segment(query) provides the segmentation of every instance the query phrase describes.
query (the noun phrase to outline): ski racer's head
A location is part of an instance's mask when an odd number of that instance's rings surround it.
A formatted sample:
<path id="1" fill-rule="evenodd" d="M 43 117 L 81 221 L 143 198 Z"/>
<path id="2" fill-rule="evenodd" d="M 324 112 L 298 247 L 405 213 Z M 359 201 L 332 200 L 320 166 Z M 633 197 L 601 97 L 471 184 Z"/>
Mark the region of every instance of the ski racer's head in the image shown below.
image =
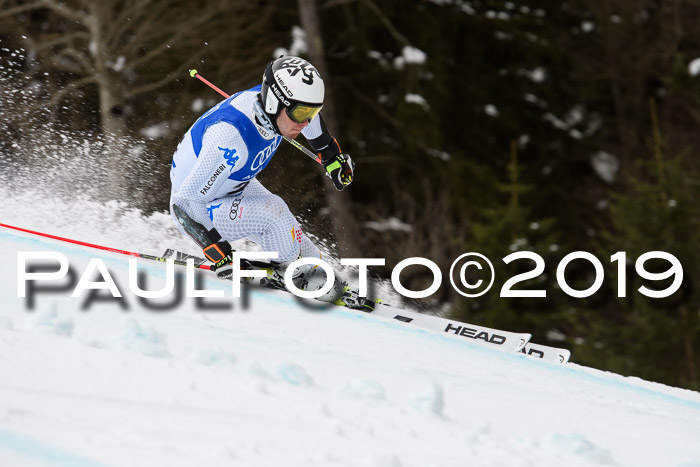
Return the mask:
<path id="1" fill-rule="evenodd" d="M 261 89 L 261 97 L 263 108 L 270 118 L 277 132 L 285 136 L 291 136 L 287 132 L 296 132 L 295 137 L 301 129 L 317 116 L 322 108 L 325 90 L 324 83 L 317 69 L 307 61 L 299 57 L 287 56 L 281 56 L 269 64 L 264 71 Z"/>

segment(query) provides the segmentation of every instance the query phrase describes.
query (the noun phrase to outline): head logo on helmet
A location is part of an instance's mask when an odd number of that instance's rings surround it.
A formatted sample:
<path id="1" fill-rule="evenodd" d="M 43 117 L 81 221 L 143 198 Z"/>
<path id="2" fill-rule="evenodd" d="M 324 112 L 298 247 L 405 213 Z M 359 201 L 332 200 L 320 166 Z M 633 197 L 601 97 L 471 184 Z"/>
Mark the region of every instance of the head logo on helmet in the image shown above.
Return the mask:
<path id="1" fill-rule="evenodd" d="M 277 117 L 284 107 L 288 115 L 294 122 L 301 123 L 313 119 L 319 112 L 323 104 L 325 90 L 324 83 L 317 69 L 307 61 L 298 57 L 279 57 L 268 65 L 263 75 L 261 91 L 261 99 L 264 110 L 270 117 L 275 129 L 279 132 L 276 121 Z"/>

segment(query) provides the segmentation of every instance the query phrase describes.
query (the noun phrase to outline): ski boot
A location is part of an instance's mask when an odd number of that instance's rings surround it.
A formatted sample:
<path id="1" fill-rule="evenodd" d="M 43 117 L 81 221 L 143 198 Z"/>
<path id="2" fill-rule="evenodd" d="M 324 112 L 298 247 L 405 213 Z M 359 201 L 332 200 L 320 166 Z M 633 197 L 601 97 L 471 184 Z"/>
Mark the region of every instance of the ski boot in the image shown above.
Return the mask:
<path id="1" fill-rule="evenodd" d="M 284 282 L 283 271 L 281 273 L 278 268 L 274 267 L 264 268 L 268 275 L 260 280 L 260 286 L 272 289 L 279 290 L 283 290 L 287 291 L 287 289 Z"/>
<path id="2" fill-rule="evenodd" d="M 337 305 L 366 312 L 373 312 L 376 303 L 381 303 L 381 300 L 368 298 L 359 296 L 359 292 L 348 286 L 347 282 L 343 282 L 343 294 L 333 303 Z"/>
<path id="3" fill-rule="evenodd" d="M 304 291 L 313 291 L 322 288 L 326 282 L 325 270 L 309 265 L 303 265 L 295 269 L 292 279 L 294 286 L 298 289 Z M 260 285 L 272 289 L 289 291 L 285 284 L 284 276 L 286 268 L 274 265 L 273 267 L 265 268 L 267 276 L 261 279 Z M 334 286 L 326 294 L 316 299 L 318 300 L 332 303 L 342 295 L 342 287 L 336 279 Z"/>
<path id="4" fill-rule="evenodd" d="M 334 285 L 329 292 L 322 296 L 317 298 L 317 300 L 334 304 L 340 306 L 370 312 L 374 310 L 375 304 L 381 302 L 378 300 L 370 299 L 359 296 L 358 291 L 351 288 L 347 282 L 341 281 L 336 278 Z M 298 289 L 308 291 L 318 290 L 324 286 L 326 282 L 326 275 L 322 268 L 309 267 L 307 268 L 301 267 L 296 269 L 292 279 L 293 283 Z M 267 277 L 260 280 L 260 285 L 269 288 L 280 290 L 288 290 L 284 281 L 284 270 L 280 268 L 267 268 Z"/>

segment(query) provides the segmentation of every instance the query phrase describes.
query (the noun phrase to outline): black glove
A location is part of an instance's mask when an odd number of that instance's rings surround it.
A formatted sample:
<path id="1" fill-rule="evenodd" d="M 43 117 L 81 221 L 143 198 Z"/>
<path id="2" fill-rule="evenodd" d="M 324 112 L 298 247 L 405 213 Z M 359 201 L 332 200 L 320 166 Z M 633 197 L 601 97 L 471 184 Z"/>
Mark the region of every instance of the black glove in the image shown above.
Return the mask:
<path id="1" fill-rule="evenodd" d="M 231 245 L 225 241 L 219 241 L 206 246 L 203 250 L 205 257 L 215 264 L 211 265 L 211 270 L 216 272 L 217 276 L 222 279 L 230 279 L 232 276 L 232 268 L 230 256 L 229 256 L 232 251 Z"/>
<path id="2" fill-rule="evenodd" d="M 341 191 L 352 182 L 355 165 L 348 154 L 343 154 L 336 139 L 331 137 L 326 131 L 326 136 L 322 136 L 312 141 L 312 148 L 326 140 L 328 141 L 318 152 L 319 156 L 326 171 L 326 175 L 330 178 L 337 190 Z M 325 129 L 325 125 L 322 120 L 320 125 Z"/>
<path id="3" fill-rule="evenodd" d="M 228 255 L 217 263 L 211 266 L 211 270 L 214 271 L 219 279 L 229 280 L 232 279 L 232 273 L 233 269 L 232 262 Z"/>
<path id="4" fill-rule="evenodd" d="M 203 252 L 206 258 L 210 261 L 214 263 L 219 263 L 223 259 L 227 257 L 232 251 L 230 243 L 226 241 L 219 240 L 215 243 L 213 243 L 203 248 Z"/>
<path id="5" fill-rule="evenodd" d="M 340 191 L 342 190 L 353 181 L 354 167 L 356 166 L 348 154 L 338 154 L 322 162 L 326 170 L 326 174 L 332 181 L 336 189 Z"/>

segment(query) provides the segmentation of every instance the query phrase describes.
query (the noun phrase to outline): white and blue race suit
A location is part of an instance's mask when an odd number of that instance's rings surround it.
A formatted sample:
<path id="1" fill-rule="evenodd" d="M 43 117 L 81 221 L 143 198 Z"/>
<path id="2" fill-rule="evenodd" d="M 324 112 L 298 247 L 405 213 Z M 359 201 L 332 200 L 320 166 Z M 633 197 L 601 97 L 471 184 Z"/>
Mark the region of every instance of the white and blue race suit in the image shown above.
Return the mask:
<path id="1" fill-rule="evenodd" d="M 282 263 L 292 261 L 299 257 L 320 257 L 319 251 L 301 230 L 299 224 L 282 199 L 269 191 L 255 178 L 270 162 L 283 139 L 269 126 L 262 123 L 265 119 L 258 101 L 260 85 L 225 99 L 201 116 L 187 132 L 174 153 L 170 175 L 172 187 L 170 201 L 171 211 L 178 227 L 183 233 L 193 238 L 198 237 L 178 222 L 172 207 L 177 206 L 188 215 L 201 230 L 216 230 L 223 239 L 229 241 L 248 239 L 258 244 L 263 251 L 278 252 L 278 262 Z M 323 130 L 318 117 L 301 131 L 307 139 L 317 138 Z"/>

